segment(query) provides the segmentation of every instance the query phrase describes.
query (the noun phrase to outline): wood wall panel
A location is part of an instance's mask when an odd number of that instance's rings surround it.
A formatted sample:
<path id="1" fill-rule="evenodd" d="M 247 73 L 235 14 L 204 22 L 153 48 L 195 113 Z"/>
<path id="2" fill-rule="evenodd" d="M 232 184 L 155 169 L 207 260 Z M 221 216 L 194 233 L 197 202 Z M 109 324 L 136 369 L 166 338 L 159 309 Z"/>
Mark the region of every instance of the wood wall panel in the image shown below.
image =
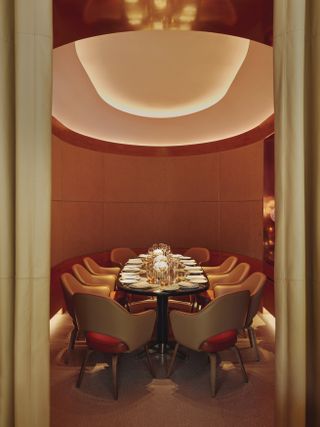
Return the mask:
<path id="1" fill-rule="evenodd" d="M 149 157 L 125 156 L 96 152 L 72 146 L 53 136 L 53 187 L 52 264 L 68 258 L 86 253 L 102 251 L 116 246 L 147 247 L 156 241 L 165 241 L 176 247 L 185 247 L 202 245 L 218 251 L 235 252 L 261 259 L 262 235 L 262 206 L 263 148 L 260 142 L 249 146 L 225 152 L 183 157 L 169 157 L 165 158 Z"/>
<path id="2" fill-rule="evenodd" d="M 220 178 L 221 200 L 224 201 L 257 200 L 261 199 L 261 194 L 263 194 L 263 142 L 244 147 L 220 153 Z"/>
<path id="3" fill-rule="evenodd" d="M 63 248 L 63 231 L 62 226 L 63 228 L 62 211 L 62 205 L 61 201 L 52 201 L 51 226 L 51 265 L 55 265 L 66 259 Z"/>
<path id="4" fill-rule="evenodd" d="M 103 202 L 83 202 L 63 201 L 59 203 L 62 210 L 62 228 L 63 232 L 62 241 L 64 258 L 66 259 L 71 257 L 75 254 L 82 254 L 86 252 L 92 252 L 96 250 L 101 251 L 105 250 L 105 245 L 103 237 Z"/>
<path id="5" fill-rule="evenodd" d="M 104 166 L 103 157 L 101 154 L 91 150 L 83 149 L 78 149 L 77 147 L 64 143 L 62 145 L 62 178 L 63 182 L 62 187 L 62 200 L 85 201 L 103 201 L 104 183 Z"/>
<path id="6" fill-rule="evenodd" d="M 220 249 L 225 252 L 234 252 L 261 259 L 262 255 L 263 241 L 262 219 L 263 213 L 263 207 L 261 199 L 256 201 L 244 201 L 222 202 L 220 206 L 221 212 L 221 224 L 220 228 L 221 238 Z"/>

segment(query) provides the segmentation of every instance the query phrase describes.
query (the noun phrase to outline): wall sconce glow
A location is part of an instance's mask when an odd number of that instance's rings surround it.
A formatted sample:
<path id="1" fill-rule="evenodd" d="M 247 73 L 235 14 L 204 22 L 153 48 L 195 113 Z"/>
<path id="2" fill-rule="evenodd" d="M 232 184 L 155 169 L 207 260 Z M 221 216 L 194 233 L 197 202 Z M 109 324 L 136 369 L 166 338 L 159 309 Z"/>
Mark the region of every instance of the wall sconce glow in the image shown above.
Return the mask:
<path id="1" fill-rule="evenodd" d="M 264 201 L 264 217 L 270 217 L 270 218 L 274 223 L 275 221 L 275 199 L 272 197 L 266 197 Z"/>
<path id="2" fill-rule="evenodd" d="M 154 5 L 156 9 L 160 10 L 164 10 L 167 6 L 167 0 L 154 0 Z"/>
<path id="3" fill-rule="evenodd" d="M 98 95 L 108 104 L 121 111 L 138 116 L 154 118 L 167 118 L 183 116 L 209 108 L 220 101 L 228 91 L 246 57 L 249 47 L 250 40 L 228 35 L 193 31 L 172 31 L 168 30 L 158 31 L 146 30 L 134 32 L 124 32 L 98 36 L 81 40 L 75 42 L 76 52 L 79 59 Z M 131 19 L 140 19 L 132 16 Z"/>
<path id="4" fill-rule="evenodd" d="M 163 28 L 164 26 L 162 21 L 157 21 L 153 22 L 152 26 L 154 30 L 163 30 Z"/>
<path id="5" fill-rule="evenodd" d="M 132 13 L 128 13 L 128 22 L 132 25 L 137 25 L 141 24 L 141 23 L 143 19 L 143 14 L 140 12 L 130 12 Z"/>
<path id="6" fill-rule="evenodd" d="M 197 11 L 197 7 L 195 5 L 191 4 L 189 5 L 187 5 L 183 7 L 183 15 L 191 16 L 193 17 L 195 16 Z"/>

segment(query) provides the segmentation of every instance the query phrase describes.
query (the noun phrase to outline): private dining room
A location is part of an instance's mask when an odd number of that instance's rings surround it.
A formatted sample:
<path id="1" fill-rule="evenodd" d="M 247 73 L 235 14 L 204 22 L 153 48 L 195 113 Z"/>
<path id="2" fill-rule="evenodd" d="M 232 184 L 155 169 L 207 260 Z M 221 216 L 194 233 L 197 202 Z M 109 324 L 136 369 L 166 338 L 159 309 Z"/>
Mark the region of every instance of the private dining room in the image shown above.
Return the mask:
<path id="1" fill-rule="evenodd" d="M 238 25 L 232 27 L 237 36 L 220 32 L 155 30 L 158 18 L 149 15 L 150 26 L 141 31 L 128 31 L 99 34 L 98 21 L 90 23 L 90 37 L 85 37 L 81 23 L 76 21 L 78 33 L 71 42 L 68 27 L 63 26 L 53 51 L 51 292 L 51 407 L 52 425 L 103 425 L 106 415 L 111 425 L 210 425 L 213 415 L 218 425 L 234 425 L 238 422 L 254 425 L 272 425 L 274 397 L 274 336 L 275 332 L 273 267 L 275 234 L 274 215 L 274 154 L 273 53 L 270 36 L 271 20 L 260 20 L 263 35 L 244 38 Z M 180 7 L 162 12 L 177 22 L 201 19 L 201 4 L 181 2 Z M 140 3 L 124 2 L 128 21 Z M 239 410 L 249 399 L 251 403 L 246 413 L 239 416 Z M 93 12 L 99 16 L 98 9 L 82 10 L 83 19 Z"/>
<path id="2" fill-rule="evenodd" d="M 1 77 L 5 108 L 0 110 L 2 142 L 0 156 L 0 315 L 0 425 L 4 427 L 149 427 L 230 426 L 263 427 L 319 427 L 319 319 L 318 223 L 319 141 L 318 117 L 319 25 L 320 9 L 313 0 L 288 1 L 284 9 L 282 0 L 33 0 L 30 7 L 17 1 L 4 0 L 1 37 L 4 61 Z"/>

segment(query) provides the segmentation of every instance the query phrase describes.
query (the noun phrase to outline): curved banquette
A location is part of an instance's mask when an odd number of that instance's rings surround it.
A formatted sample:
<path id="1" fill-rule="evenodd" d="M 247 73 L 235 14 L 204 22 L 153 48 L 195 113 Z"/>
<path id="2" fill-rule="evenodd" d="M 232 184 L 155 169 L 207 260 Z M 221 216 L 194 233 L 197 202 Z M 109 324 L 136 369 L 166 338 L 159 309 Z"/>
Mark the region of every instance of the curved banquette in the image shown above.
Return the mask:
<path id="1" fill-rule="evenodd" d="M 110 251 L 105 251 L 103 252 L 85 254 L 75 257 L 67 259 L 52 267 L 51 272 L 50 297 L 50 318 L 62 308 L 64 308 L 64 300 L 61 287 L 60 279 L 62 274 L 66 272 L 72 273 L 72 266 L 78 263 L 83 265 L 83 259 L 85 256 L 89 256 L 102 266 L 111 266 L 113 265 L 110 259 Z M 254 258 L 239 254 L 220 252 L 212 250 L 210 252 L 210 259 L 207 264 L 212 266 L 221 264 L 225 259 L 231 255 L 235 255 L 238 259 L 238 263 L 243 262 L 247 262 L 250 266 L 250 272 L 264 271 L 268 268 L 270 271 L 270 266 L 265 265 L 263 261 Z M 274 314 L 274 297 L 273 282 L 270 274 L 267 274 L 268 278 L 264 293 L 263 304 L 270 313 Z M 173 251 L 179 253 L 184 253 L 187 248 L 174 248 Z M 142 253 L 146 250 L 142 248 L 133 248 L 136 253 Z"/>

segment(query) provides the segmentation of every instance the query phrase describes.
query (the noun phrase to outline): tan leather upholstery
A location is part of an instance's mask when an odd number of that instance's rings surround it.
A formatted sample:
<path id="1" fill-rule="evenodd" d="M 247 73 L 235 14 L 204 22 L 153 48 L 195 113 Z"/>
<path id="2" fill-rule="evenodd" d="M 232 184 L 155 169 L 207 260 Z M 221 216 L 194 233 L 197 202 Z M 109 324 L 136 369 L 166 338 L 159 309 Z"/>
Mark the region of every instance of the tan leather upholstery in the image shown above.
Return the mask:
<path id="1" fill-rule="evenodd" d="M 241 283 L 237 285 L 220 285 L 216 286 L 214 292 L 217 297 L 239 291 L 246 290 L 250 291 L 250 300 L 248 312 L 246 321 L 244 327 L 247 329 L 250 341 L 250 346 L 254 349 L 257 362 L 259 359 L 259 353 L 256 338 L 255 331 L 252 326 L 253 319 L 257 313 L 260 306 L 264 288 L 266 281 L 266 275 L 260 272 L 256 272 L 251 275 L 245 280 Z"/>
<path id="2" fill-rule="evenodd" d="M 199 351 L 201 344 L 208 338 L 230 329 L 242 329 L 245 323 L 249 305 L 249 299 L 250 295 L 249 291 L 243 291 L 223 296 L 214 300 L 210 303 L 202 310 L 196 313 L 187 313 L 174 310 L 170 313 L 170 317 L 172 328 L 176 341 L 185 346 L 194 350 Z"/>
<path id="3" fill-rule="evenodd" d="M 122 267 L 124 266 L 127 261 L 131 258 L 135 258 L 138 256 L 137 255 L 132 249 L 128 248 L 115 248 L 111 250 L 110 258 L 112 262 L 113 263 Z"/>
<path id="4" fill-rule="evenodd" d="M 78 335 L 78 330 L 75 315 L 73 303 L 73 295 L 78 292 L 83 293 L 88 293 L 100 296 L 107 297 L 110 295 L 110 290 L 108 287 L 100 286 L 99 287 L 93 286 L 86 286 L 80 283 L 72 274 L 68 273 L 64 273 L 61 278 L 62 289 L 67 310 L 73 321 L 74 328 L 71 333 L 68 348 L 69 353 L 73 349 Z"/>
<path id="5" fill-rule="evenodd" d="M 74 311 L 73 299 L 73 295 L 76 293 L 90 294 L 100 296 L 107 297 L 110 295 L 110 291 L 109 287 L 103 286 L 88 286 L 84 285 L 75 278 L 72 274 L 68 273 L 64 273 L 61 277 L 62 287 L 64 295 L 66 306 L 68 311 L 72 318 L 75 318 Z"/>
<path id="6" fill-rule="evenodd" d="M 215 275 L 222 274 L 226 274 L 230 272 L 235 266 L 237 264 L 238 258 L 234 256 L 231 256 L 224 260 L 223 263 L 218 266 L 204 266 L 203 269 L 204 270 L 206 274 L 211 274 Z"/>
<path id="7" fill-rule="evenodd" d="M 240 263 L 232 270 L 228 273 L 227 274 L 219 275 L 220 274 L 215 275 L 207 274 L 210 285 L 209 286 L 210 289 L 214 289 L 218 284 L 227 284 L 231 285 L 233 284 L 237 284 L 241 282 L 248 276 L 250 269 L 250 265 L 247 263 Z"/>
<path id="8" fill-rule="evenodd" d="M 156 313 L 153 309 L 137 314 L 131 314 L 119 304 L 111 299 L 85 294 L 78 294 L 73 296 L 77 324 L 80 331 L 84 332 L 88 345 L 79 374 L 77 383 L 77 387 L 80 387 L 85 370 L 86 365 L 91 351 L 103 351 L 112 354 L 112 374 L 114 399 L 118 399 L 117 369 L 119 353 L 130 352 L 144 346 L 150 371 L 154 377 L 154 374 L 147 345 L 151 338 L 156 318 Z"/>
<path id="9" fill-rule="evenodd" d="M 180 344 L 196 351 L 205 351 L 208 353 L 210 362 L 210 373 L 211 393 L 214 398 L 216 391 L 216 377 L 217 361 L 216 352 L 231 348 L 235 351 L 242 373 L 245 383 L 248 379 L 239 350 L 236 346 L 237 334 L 237 330 L 242 329 L 246 320 L 250 295 L 249 291 L 242 291 L 236 293 L 223 296 L 213 301 L 209 304 L 201 311 L 197 313 L 191 314 L 178 311 L 171 311 L 170 316 L 171 324 L 174 336 L 177 342 L 169 367 L 168 376 L 171 374 L 178 348 Z"/>
<path id="10" fill-rule="evenodd" d="M 189 256 L 194 259 L 197 263 L 201 265 L 202 264 L 209 261 L 210 259 L 210 253 L 208 249 L 203 247 L 191 247 L 193 248 L 189 248 L 184 254 L 185 256 Z"/>
<path id="11" fill-rule="evenodd" d="M 86 332 L 90 331 L 114 337 L 125 343 L 128 347 L 128 351 L 132 351 L 139 348 L 149 342 L 151 338 L 154 325 L 156 318 L 156 311 L 150 310 L 137 314 L 131 314 L 119 304 L 111 299 L 85 294 L 75 294 L 73 298 L 74 301 L 75 313 L 79 330 Z"/>
<path id="12" fill-rule="evenodd" d="M 260 272 L 255 272 L 249 276 L 246 280 L 237 285 L 217 285 L 214 290 L 215 296 L 218 297 L 228 294 L 245 290 L 248 290 L 250 293 L 250 301 L 248 313 L 246 322 L 245 327 L 250 326 L 254 317 L 257 313 L 259 308 L 263 292 L 264 287 L 266 282 L 266 275 Z"/>
<path id="13" fill-rule="evenodd" d="M 113 274 L 117 277 L 118 276 L 120 272 L 120 268 L 118 267 L 103 267 L 98 264 L 95 260 L 90 257 L 83 257 L 83 262 L 85 266 L 90 273 L 94 275 L 106 275 Z"/>
<path id="14" fill-rule="evenodd" d="M 110 291 L 114 291 L 115 286 L 116 282 L 116 278 L 115 275 L 111 274 L 102 276 L 92 275 L 86 268 L 79 264 L 76 264 L 71 267 L 76 278 L 85 285 L 90 286 L 103 286 L 108 287 Z"/>

